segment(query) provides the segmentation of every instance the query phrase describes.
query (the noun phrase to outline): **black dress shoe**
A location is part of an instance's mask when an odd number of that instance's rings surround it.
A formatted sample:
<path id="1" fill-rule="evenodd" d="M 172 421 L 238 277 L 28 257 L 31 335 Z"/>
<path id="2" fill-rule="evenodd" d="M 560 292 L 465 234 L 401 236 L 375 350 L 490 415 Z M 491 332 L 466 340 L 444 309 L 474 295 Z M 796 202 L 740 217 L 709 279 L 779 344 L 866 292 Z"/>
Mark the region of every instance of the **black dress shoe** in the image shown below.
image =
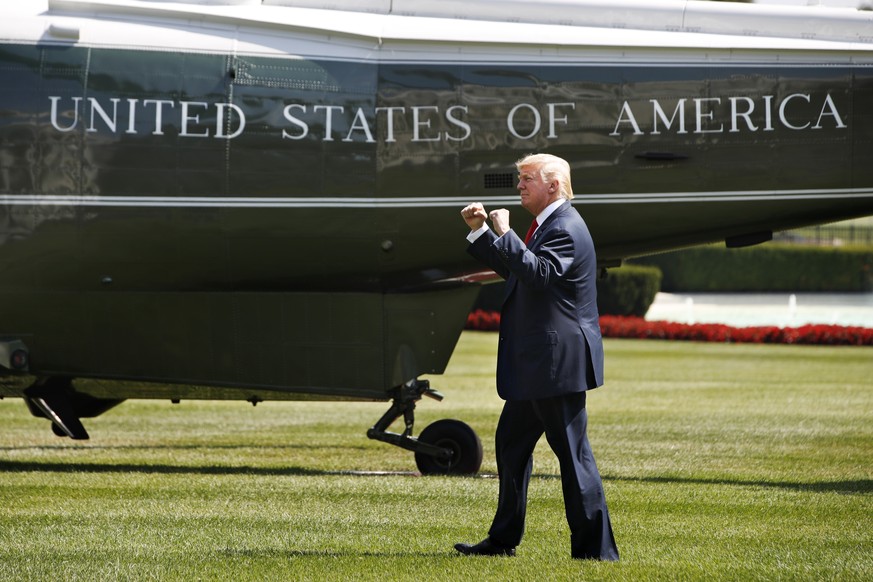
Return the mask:
<path id="1" fill-rule="evenodd" d="M 465 555 L 500 556 L 515 556 L 516 552 L 515 547 L 504 546 L 494 542 L 489 538 L 487 538 L 479 543 L 474 545 L 459 543 L 454 546 L 457 551 Z"/>

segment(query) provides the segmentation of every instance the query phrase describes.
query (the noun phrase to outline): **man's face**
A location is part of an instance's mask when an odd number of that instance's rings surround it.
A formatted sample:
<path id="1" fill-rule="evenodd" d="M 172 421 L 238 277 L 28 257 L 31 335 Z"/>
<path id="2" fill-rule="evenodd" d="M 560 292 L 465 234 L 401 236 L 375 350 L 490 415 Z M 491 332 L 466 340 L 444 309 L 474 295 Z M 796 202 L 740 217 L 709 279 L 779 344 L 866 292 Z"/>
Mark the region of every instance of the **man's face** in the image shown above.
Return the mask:
<path id="1" fill-rule="evenodd" d="M 531 166 L 520 168 L 518 177 L 519 181 L 517 188 L 519 190 L 521 198 L 521 205 L 535 217 L 552 202 L 557 199 L 557 181 L 547 182 L 543 180 L 539 168 Z"/>

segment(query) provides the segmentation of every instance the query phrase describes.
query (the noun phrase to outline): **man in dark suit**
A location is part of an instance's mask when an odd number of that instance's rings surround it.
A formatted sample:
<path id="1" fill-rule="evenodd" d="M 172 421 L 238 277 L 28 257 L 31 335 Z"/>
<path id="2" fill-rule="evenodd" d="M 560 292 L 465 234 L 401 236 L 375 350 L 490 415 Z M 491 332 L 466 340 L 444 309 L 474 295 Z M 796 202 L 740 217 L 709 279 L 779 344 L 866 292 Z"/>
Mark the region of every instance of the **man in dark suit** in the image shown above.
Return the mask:
<path id="1" fill-rule="evenodd" d="M 571 556 L 584 559 L 617 560 L 618 556 L 601 481 L 587 436 L 586 392 L 603 384 L 603 351 L 596 300 L 596 260 L 593 242 L 585 222 L 569 202 L 573 196 L 568 162 L 549 154 L 535 154 L 517 161 L 521 205 L 536 218 L 524 242 L 509 226 L 509 212 L 503 208 L 487 214 L 481 203 L 470 204 L 460 212 L 470 229 L 468 252 L 506 279 L 506 290 L 502 307 L 497 362 L 497 391 L 505 401 L 496 432 L 496 453 L 500 485 L 497 511 L 486 539 L 478 544 L 456 544 L 455 548 L 462 554 L 512 556 L 523 535 L 528 488 L 535 445 L 543 434 L 559 459 L 566 515 L 571 533 Z M 485 222 L 490 217 L 494 231 Z"/>

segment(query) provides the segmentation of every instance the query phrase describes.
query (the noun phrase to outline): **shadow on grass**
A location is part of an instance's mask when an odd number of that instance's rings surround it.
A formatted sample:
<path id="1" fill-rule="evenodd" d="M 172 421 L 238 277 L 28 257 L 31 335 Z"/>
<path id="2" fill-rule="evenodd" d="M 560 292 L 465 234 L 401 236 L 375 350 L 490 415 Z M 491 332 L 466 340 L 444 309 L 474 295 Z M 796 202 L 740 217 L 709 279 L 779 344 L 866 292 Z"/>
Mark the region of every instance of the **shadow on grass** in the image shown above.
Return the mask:
<path id="1" fill-rule="evenodd" d="M 379 558 L 442 558 L 459 556 L 465 557 L 453 550 L 441 552 L 395 551 L 370 551 L 348 550 L 277 550 L 273 548 L 263 549 L 227 549 L 219 551 L 219 555 L 237 558 L 274 558 L 278 555 L 290 558 L 366 558 L 370 557 Z"/>
<path id="2" fill-rule="evenodd" d="M 418 472 L 391 471 L 335 471 L 321 470 L 299 467 L 210 466 L 151 464 L 70 463 L 26 461 L 10 461 L 0 460 L 0 472 L 49 472 L 72 473 L 133 473 L 156 474 L 236 475 L 281 476 L 396 476 L 413 477 L 420 476 Z M 837 481 L 802 482 L 730 479 L 724 478 L 687 478 L 672 476 L 627 477 L 614 475 L 603 475 L 604 481 L 617 481 L 668 484 L 687 484 L 777 488 L 800 491 L 852 494 L 864 494 L 873 493 L 873 480 L 864 479 Z M 560 479 L 559 475 L 536 474 L 535 479 Z M 496 478 L 491 474 L 478 474 L 477 478 Z"/>
<path id="3" fill-rule="evenodd" d="M 210 444 L 170 445 L 154 445 L 150 444 L 142 445 L 93 445 L 79 446 L 66 444 L 52 445 L 12 446 L 0 447 L 0 452 L 43 451 L 63 451 L 67 452 L 88 451 L 131 451 L 142 450 L 146 451 L 161 450 L 234 450 L 258 449 L 294 450 L 298 449 L 307 450 L 319 449 L 356 450 L 365 450 L 365 445 L 330 445 L 305 443 L 307 444 L 255 444 L 233 445 Z"/>
<path id="4" fill-rule="evenodd" d="M 49 472 L 72 473 L 133 473 L 158 474 L 229 475 L 294 476 L 420 476 L 415 472 L 389 471 L 337 471 L 319 470 L 300 467 L 264 467 L 242 466 L 199 466 L 156 464 L 71 463 L 20 461 L 0 461 L 0 472 Z"/>
<path id="5" fill-rule="evenodd" d="M 687 478 L 671 476 L 667 477 L 652 476 L 646 477 L 627 477 L 611 475 L 603 475 L 603 480 L 650 483 L 682 484 L 726 485 L 733 486 L 777 488 L 800 491 L 820 492 L 825 493 L 831 492 L 844 494 L 873 493 L 873 480 L 867 479 L 862 479 L 839 481 L 801 482 L 733 479 L 723 478 Z"/>

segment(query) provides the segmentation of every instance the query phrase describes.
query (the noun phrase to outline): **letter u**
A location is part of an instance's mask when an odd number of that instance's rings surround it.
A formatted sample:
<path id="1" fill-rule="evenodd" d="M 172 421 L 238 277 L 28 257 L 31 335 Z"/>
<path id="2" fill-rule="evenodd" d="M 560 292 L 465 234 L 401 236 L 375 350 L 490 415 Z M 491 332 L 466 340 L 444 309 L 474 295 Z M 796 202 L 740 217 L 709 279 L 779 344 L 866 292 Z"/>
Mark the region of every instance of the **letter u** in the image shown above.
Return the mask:
<path id="1" fill-rule="evenodd" d="M 62 98 L 58 96 L 50 96 L 49 98 L 51 102 L 51 125 L 57 130 L 61 132 L 68 132 L 74 130 L 78 123 L 78 118 L 79 104 L 83 99 L 80 97 L 72 97 L 74 105 L 73 110 L 73 122 L 67 127 L 61 127 L 58 122 L 58 101 Z"/>

